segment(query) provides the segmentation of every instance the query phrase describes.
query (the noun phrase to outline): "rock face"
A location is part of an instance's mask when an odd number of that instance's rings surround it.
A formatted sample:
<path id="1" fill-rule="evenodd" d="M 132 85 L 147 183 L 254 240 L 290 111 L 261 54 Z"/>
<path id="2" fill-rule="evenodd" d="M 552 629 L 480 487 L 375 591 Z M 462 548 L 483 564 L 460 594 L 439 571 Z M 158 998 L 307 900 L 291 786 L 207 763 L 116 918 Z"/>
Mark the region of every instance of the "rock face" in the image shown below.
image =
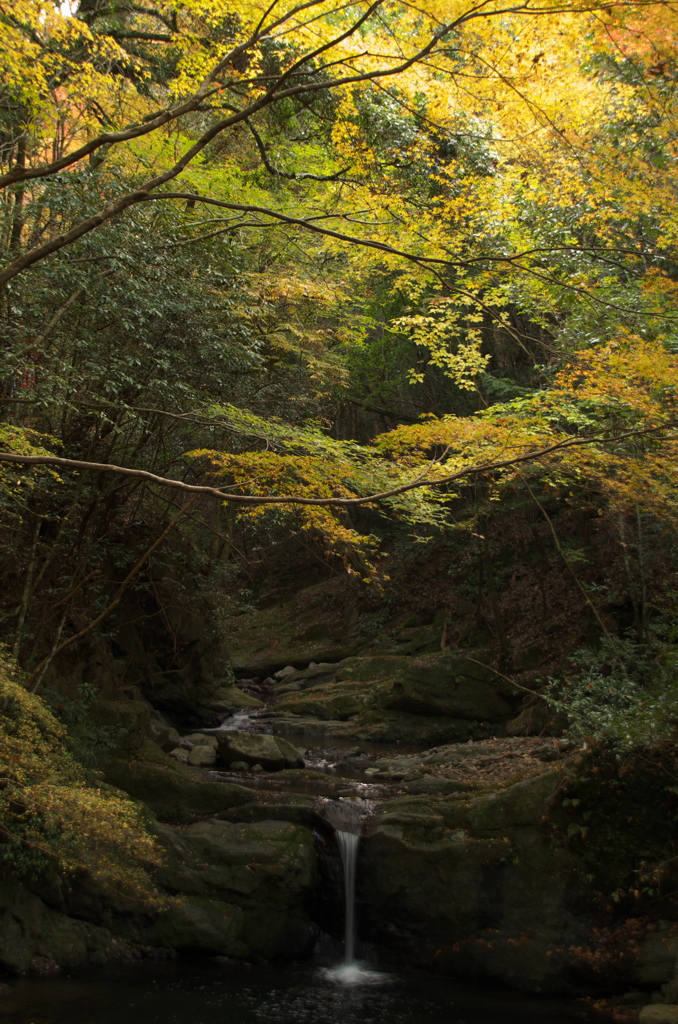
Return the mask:
<path id="1" fill-rule="evenodd" d="M 74 967 L 84 963 L 102 963 L 115 952 L 116 941 L 112 933 L 100 924 L 84 919 L 79 919 L 49 907 L 36 895 L 17 883 L 8 880 L 0 883 L 0 970 L 15 973 L 28 970 L 36 957 L 43 957 L 66 967 Z"/>
<path id="2" fill-rule="evenodd" d="M 218 613 L 208 598 L 195 599 L 187 605 L 173 597 L 176 584 L 168 571 L 165 577 L 159 569 L 156 596 L 127 593 L 121 605 L 116 626 L 116 643 L 121 653 L 118 660 L 120 672 L 125 672 L 126 683 L 139 687 L 144 697 L 170 717 L 197 725 L 216 724 L 216 714 L 221 708 L 213 708 L 213 701 L 221 702 L 223 689 L 233 687 L 234 679 L 227 647 L 221 631 L 214 628 Z M 162 608 L 163 614 L 157 615 L 158 608 Z"/>
<path id="3" fill-rule="evenodd" d="M 312 662 L 336 662 L 360 651 L 365 645 L 365 639 L 353 633 L 354 618 L 344 610 L 352 601 L 349 594 L 342 594 L 348 581 L 333 579 L 301 589 L 292 599 L 231 619 L 229 623 L 230 654 L 236 675 L 264 677 L 289 665 L 303 667 Z"/>
<path id="4" fill-rule="evenodd" d="M 256 824 L 237 824 L 220 820 L 204 820 L 181 832 L 165 827 L 159 832 L 166 856 L 158 877 L 161 886 L 181 898 L 138 936 L 151 945 L 198 949 L 235 956 L 255 954 L 273 960 L 294 958 L 310 948 L 315 931 L 306 913 L 306 903 L 313 894 L 316 878 L 316 866 L 313 837 L 307 829 L 281 821 L 263 821 Z"/>
<path id="5" fill-rule="evenodd" d="M 407 797 L 391 802 L 372 826 L 364 843 L 362 892 L 372 937 L 398 944 L 418 964 L 462 976 L 488 976 L 518 988 L 536 992 L 567 990 L 570 967 L 568 949 L 584 942 L 587 932 L 586 918 L 571 896 L 580 886 L 573 883 L 577 866 L 571 855 L 552 846 L 539 828 L 548 800 L 561 780 L 558 771 L 526 780 L 492 794 L 438 798 Z"/>
<path id="6" fill-rule="evenodd" d="M 504 682 L 486 666 L 470 659 L 446 654 L 430 654 L 418 657 L 393 655 L 348 658 L 334 666 L 334 675 L 328 679 L 326 666 L 322 666 L 324 679 L 321 684 L 306 688 L 306 682 L 313 679 L 312 673 L 296 682 L 293 675 L 284 681 L 285 691 L 276 705 L 276 712 L 316 717 L 322 720 L 351 720 L 357 735 L 362 731 L 376 740 L 435 743 L 477 738 L 498 731 L 514 714 L 515 696 Z M 292 687 L 298 688 L 301 692 L 291 692 Z"/>
<path id="7" fill-rule="evenodd" d="M 227 766 L 235 762 L 244 762 L 250 767 L 257 763 L 267 770 L 280 770 L 284 768 L 296 768 L 304 766 L 304 761 L 295 747 L 286 740 L 269 735 L 251 733 L 234 730 L 218 734 L 218 755 L 221 762 Z"/>
<path id="8" fill-rule="evenodd" d="M 160 907 L 133 905 L 121 898 L 119 905 L 93 886 L 86 876 L 70 879 L 66 886 L 57 877 L 39 882 L 35 892 L 16 882 L 0 881 L 0 972 L 18 973 L 30 969 L 40 957 L 66 968 L 98 963 L 133 952 L 138 945 L 243 958 L 292 959 L 310 951 L 316 931 L 306 909 L 312 901 L 316 882 L 316 860 L 312 834 L 308 829 L 282 821 L 265 821 L 250 825 L 208 819 L 181 831 L 165 825 L 157 830 L 166 855 L 157 881 L 171 897 Z"/>

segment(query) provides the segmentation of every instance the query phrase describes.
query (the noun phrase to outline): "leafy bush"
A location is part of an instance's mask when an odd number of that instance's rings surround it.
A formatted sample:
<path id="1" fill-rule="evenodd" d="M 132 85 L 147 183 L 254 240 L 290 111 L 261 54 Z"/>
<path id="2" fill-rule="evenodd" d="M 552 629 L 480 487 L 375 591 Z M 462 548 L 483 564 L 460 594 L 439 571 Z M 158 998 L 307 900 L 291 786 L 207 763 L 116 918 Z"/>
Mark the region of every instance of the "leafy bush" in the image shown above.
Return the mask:
<path id="1" fill-rule="evenodd" d="M 545 695 L 547 702 L 555 709 L 569 717 L 571 733 L 594 738 L 612 740 L 624 747 L 671 738 L 678 722 L 678 681 L 676 677 L 674 648 L 654 638 L 642 644 L 627 637 L 603 638 L 598 649 L 585 648 L 574 653 L 570 659 L 571 671 L 558 680 L 551 679 Z"/>
<path id="2" fill-rule="evenodd" d="M 155 842 L 145 829 L 142 812 L 135 804 L 119 793 L 92 783 L 67 748 L 67 732 L 38 696 L 30 693 L 16 680 L 14 663 L 0 653 L 0 863 L 17 876 L 26 878 L 40 874 L 51 866 L 66 874 L 85 871 L 100 885 L 118 890 L 136 898 L 151 897 L 155 891 L 149 872 L 159 861 Z"/>

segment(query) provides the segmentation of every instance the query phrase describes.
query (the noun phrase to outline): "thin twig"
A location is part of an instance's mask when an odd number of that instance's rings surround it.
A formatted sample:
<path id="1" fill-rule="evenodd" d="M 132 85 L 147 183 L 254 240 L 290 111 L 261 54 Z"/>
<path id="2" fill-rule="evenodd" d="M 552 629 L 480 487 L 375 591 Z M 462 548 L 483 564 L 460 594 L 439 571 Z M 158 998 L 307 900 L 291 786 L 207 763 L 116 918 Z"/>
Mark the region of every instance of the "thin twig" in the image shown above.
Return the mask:
<path id="1" fill-rule="evenodd" d="M 536 497 L 524 475 L 518 470 L 518 475 L 525 485 L 533 501 L 540 510 L 548 525 L 558 553 L 585 601 L 612 647 L 616 647 L 615 642 L 596 608 L 563 551 L 553 523 L 545 508 Z"/>
<path id="2" fill-rule="evenodd" d="M 118 588 L 112 601 L 102 613 L 76 634 L 66 640 L 60 645 L 50 652 L 36 668 L 26 682 L 26 686 L 31 692 L 35 692 L 42 678 L 43 670 L 55 656 L 68 647 L 88 634 L 102 622 L 106 619 L 119 603 L 127 586 L 140 570 L 146 561 L 164 540 L 184 512 L 194 504 L 197 498 L 193 498 L 181 507 L 165 529 L 135 564 Z"/>

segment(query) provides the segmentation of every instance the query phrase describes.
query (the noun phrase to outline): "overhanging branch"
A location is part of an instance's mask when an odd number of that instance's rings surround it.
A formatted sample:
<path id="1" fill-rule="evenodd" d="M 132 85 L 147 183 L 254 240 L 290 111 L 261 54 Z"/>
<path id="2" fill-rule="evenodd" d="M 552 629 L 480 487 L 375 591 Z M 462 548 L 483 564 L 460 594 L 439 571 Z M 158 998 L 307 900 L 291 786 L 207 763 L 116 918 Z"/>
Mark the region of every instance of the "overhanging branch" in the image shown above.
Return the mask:
<path id="1" fill-rule="evenodd" d="M 627 439 L 650 435 L 674 429 L 678 424 L 670 422 L 662 425 L 606 437 L 598 435 L 586 437 L 569 438 L 512 458 L 466 467 L 446 476 L 435 478 L 419 477 L 415 480 L 371 495 L 352 498 L 331 497 L 325 498 L 315 498 L 298 495 L 240 495 L 207 485 L 195 485 L 157 475 L 148 471 L 109 464 L 67 459 L 55 456 L 32 456 L 0 451 L 0 462 L 28 465 L 46 465 L 64 469 L 117 474 L 143 480 L 193 494 L 203 494 L 225 502 L 242 505 L 287 504 L 348 508 L 383 500 L 417 489 L 446 485 L 467 477 L 478 476 L 534 461 L 559 451 L 594 444 L 610 444 Z"/>

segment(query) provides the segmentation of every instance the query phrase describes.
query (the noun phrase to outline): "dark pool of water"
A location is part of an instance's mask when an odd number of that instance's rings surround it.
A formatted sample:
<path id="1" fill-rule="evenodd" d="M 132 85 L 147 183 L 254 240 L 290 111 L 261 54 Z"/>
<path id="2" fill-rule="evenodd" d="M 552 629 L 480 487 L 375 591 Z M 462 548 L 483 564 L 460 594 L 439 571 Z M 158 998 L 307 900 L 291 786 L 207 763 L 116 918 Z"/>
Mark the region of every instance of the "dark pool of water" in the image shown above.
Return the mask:
<path id="1" fill-rule="evenodd" d="M 76 973 L 72 976 L 12 980 L 13 996 L 0 1000 L 1 1024 L 574 1024 L 588 1019 L 581 1005 L 518 995 L 470 989 L 440 978 L 414 972 L 398 976 L 385 984 L 345 987 L 328 982 L 317 967 L 256 968 L 240 966 L 190 965 L 171 963 L 148 963 Z"/>

